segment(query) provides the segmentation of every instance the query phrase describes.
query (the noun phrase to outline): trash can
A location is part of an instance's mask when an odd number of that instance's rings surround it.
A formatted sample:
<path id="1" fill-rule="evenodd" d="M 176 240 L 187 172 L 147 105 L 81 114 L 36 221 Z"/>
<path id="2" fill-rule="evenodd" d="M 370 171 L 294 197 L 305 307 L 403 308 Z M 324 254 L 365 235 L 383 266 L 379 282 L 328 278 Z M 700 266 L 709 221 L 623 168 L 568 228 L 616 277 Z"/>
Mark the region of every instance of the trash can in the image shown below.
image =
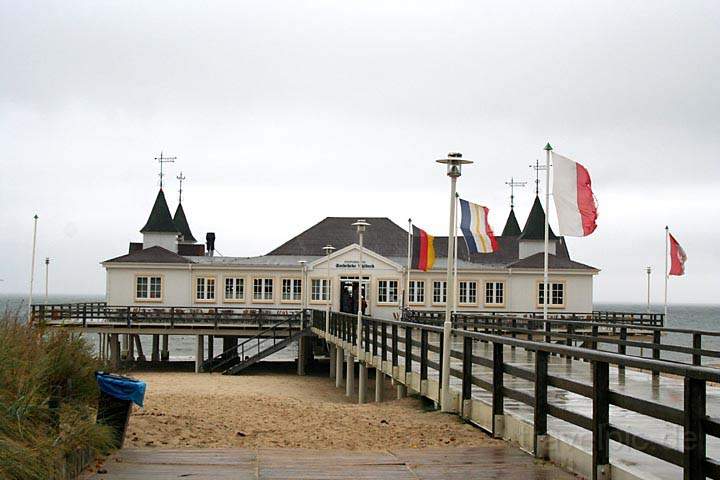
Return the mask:
<path id="1" fill-rule="evenodd" d="M 133 403 L 143 408 L 143 403 L 146 384 L 142 381 L 123 376 L 101 372 L 96 372 L 96 378 L 100 391 L 96 423 L 110 426 L 113 431 L 114 443 L 116 448 L 122 447 L 128 421 Z"/>

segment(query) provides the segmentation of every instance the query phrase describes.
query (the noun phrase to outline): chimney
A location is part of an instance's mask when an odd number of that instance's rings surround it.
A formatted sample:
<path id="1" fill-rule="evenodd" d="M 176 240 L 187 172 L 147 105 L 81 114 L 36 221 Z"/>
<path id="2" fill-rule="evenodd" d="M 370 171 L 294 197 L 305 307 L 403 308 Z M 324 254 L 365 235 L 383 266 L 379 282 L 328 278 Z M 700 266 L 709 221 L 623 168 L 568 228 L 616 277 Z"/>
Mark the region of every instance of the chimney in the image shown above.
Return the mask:
<path id="1" fill-rule="evenodd" d="M 215 241 L 215 233 L 213 232 L 208 232 L 206 235 L 207 256 L 213 256 L 215 248 L 214 249 Z"/>

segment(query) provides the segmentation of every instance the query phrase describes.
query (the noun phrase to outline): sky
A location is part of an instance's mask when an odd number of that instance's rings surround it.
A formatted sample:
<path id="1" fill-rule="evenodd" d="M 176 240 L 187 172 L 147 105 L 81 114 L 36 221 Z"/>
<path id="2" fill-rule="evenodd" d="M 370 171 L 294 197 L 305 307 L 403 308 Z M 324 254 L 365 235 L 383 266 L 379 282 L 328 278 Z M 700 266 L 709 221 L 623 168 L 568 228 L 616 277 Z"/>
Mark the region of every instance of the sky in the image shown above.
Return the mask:
<path id="1" fill-rule="evenodd" d="M 447 235 L 449 180 L 436 160 L 455 150 L 475 162 L 465 167 L 457 187 L 463 198 L 489 206 L 492 228 L 500 232 L 510 208 L 507 182 L 512 177 L 529 183 L 516 191 L 516 211 L 522 227 L 534 197 L 532 162 L 544 159 L 543 146 L 549 141 L 557 152 L 583 164 L 589 170 L 599 205 L 598 229 L 589 237 L 567 239 L 572 258 L 602 269 L 595 281 L 596 301 L 645 302 L 646 266 L 652 266 L 652 301 L 662 303 L 665 224 L 687 251 L 686 277 L 670 278 L 670 303 L 718 303 L 720 212 L 715 194 L 720 188 L 720 1 L 475 2 L 375 1 L 124 1 L 24 2 L 0 1 L 0 293 L 24 293 L 29 289 L 33 215 L 38 214 L 36 277 L 43 278 L 42 258 L 50 257 L 50 293 L 104 293 L 105 283 L 100 261 L 126 253 L 129 241 L 138 241 L 158 189 L 158 153 L 178 157 L 167 169 L 165 188 L 172 211 L 177 203 L 177 174 L 186 175 L 183 202 L 194 235 L 202 241 L 207 231 L 217 232 L 216 248 L 226 256 L 262 255 L 327 216 L 388 216 L 404 227 L 408 218 L 435 235 Z M 558 225 L 550 205 L 551 225 Z"/>

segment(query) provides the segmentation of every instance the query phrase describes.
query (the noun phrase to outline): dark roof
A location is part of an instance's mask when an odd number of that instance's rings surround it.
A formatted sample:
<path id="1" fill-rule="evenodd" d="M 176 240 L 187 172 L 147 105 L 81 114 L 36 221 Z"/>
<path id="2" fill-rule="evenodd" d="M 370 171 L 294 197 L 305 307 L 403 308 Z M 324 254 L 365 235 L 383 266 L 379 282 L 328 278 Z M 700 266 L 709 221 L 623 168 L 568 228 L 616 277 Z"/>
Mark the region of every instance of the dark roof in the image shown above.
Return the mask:
<path id="1" fill-rule="evenodd" d="M 149 248 L 138 251 L 114 258 L 107 260 L 102 263 L 156 263 L 173 264 L 171 263 L 183 264 L 194 263 L 194 262 L 184 257 L 159 246 L 154 246 Z"/>
<path id="2" fill-rule="evenodd" d="M 458 259 L 467 261 L 478 264 L 501 265 L 507 264 L 516 260 L 519 254 L 517 237 L 510 236 L 508 237 L 502 236 L 496 237 L 499 248 L 499 250 L 495 252 L 484 254 L 469 254 L 469 252 L 464 237 L 460 235 L 457 242 L 458 248 Z M 440 258 L 447 257 L 447 252 L 448 236 L 435 237 L 434 245 L 436 257 Z"/>
<path id="3" fill-rule="evenodd" d="M 544 240 L 544 235 L 545 213 L 539 198 L 539 196 L 536 196 L 526 223 L 519 238 L 522 240 Z M 549 239 L 557 239 L 551 228 L 549 228 Z"/>
<path id="4" fill-rule="evenodd" d="M 324 255 L 322 248 L 329 243 L 338 250 L 347 246 L 358 242 L 358 235 L 356 229 L 352 224 L 362 217 L 328 217 L 321 221 L 275 249 L 268 253 L 268 255 Z M 379 217 L 364 217 L 369 224 L 364 235 L 364 247 L 386 257 L 393 256 L 405 256 L 407 252 L 407 231 L 402 228 L 387 218 Z"/>
<path id="5" fill-rule="evenodd" d="M 549 269 L 563 269 L 586 270 L 597 270 L 596 268 L 579 262 L 576 262 L 567 258 L 550 254 L 548 257 L 548 263 Z M 544 254 L 541 252 L 512 263 L 506 267 L 510 268 L 519 268 L 542 269 L 544 268 Z"/>
<path id="6" fill-rule="evenodd" d="M 152 232 L 180 233 L 172 218 L 162 189 L 160 189 L 157 196 L 149 217 L 145 225 L 140 231 L 141 233 Z"/>
<path id="7" fill-rule="evenodd" d="M 521 234 L 521 230 L 513 209 L 511 208 L 510 212 L 508 217 L 504 228 L 502 232 L 502 236 L 517 236 Z"/>
<path id="8" fill-rule="evenodd" d="M 192 234 L 182 205 L 183 204 L 179 203 L 173 218 L 173 221 L 177 229 L 183 236 L 183 241 L 188 242 L 195 242 L 197 241 Z"/>

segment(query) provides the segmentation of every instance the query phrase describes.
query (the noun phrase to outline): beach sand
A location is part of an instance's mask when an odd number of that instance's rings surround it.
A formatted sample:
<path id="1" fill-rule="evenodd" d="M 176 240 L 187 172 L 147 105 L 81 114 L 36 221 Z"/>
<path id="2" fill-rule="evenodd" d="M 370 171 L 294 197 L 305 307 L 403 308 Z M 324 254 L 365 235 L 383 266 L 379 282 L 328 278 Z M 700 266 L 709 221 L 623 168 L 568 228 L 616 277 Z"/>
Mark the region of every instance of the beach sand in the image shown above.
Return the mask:
<path id="1" fill-rule="evenodd" d="M 298 376 L 289 371 L 257 371 L 237 376 L 185 373 L 137 373 L 133 375 L 147 382 L 145 409 L 134 408 L 128 427 L 125 447 L 154 448 L 243 447 L 285 447 L 318 449 L 383 450 L 390 446 L 411 448 L 490 445 L 498 442 L 477 428 L 462 422 L 458 416 L 425 409 L 421 400 L 413 397 L 395 401 L 393 388 L 388 381 L 384 403 L 355 404 L 326 376 Z M 375 399 L 372 390 L 369 397 Z"/>

